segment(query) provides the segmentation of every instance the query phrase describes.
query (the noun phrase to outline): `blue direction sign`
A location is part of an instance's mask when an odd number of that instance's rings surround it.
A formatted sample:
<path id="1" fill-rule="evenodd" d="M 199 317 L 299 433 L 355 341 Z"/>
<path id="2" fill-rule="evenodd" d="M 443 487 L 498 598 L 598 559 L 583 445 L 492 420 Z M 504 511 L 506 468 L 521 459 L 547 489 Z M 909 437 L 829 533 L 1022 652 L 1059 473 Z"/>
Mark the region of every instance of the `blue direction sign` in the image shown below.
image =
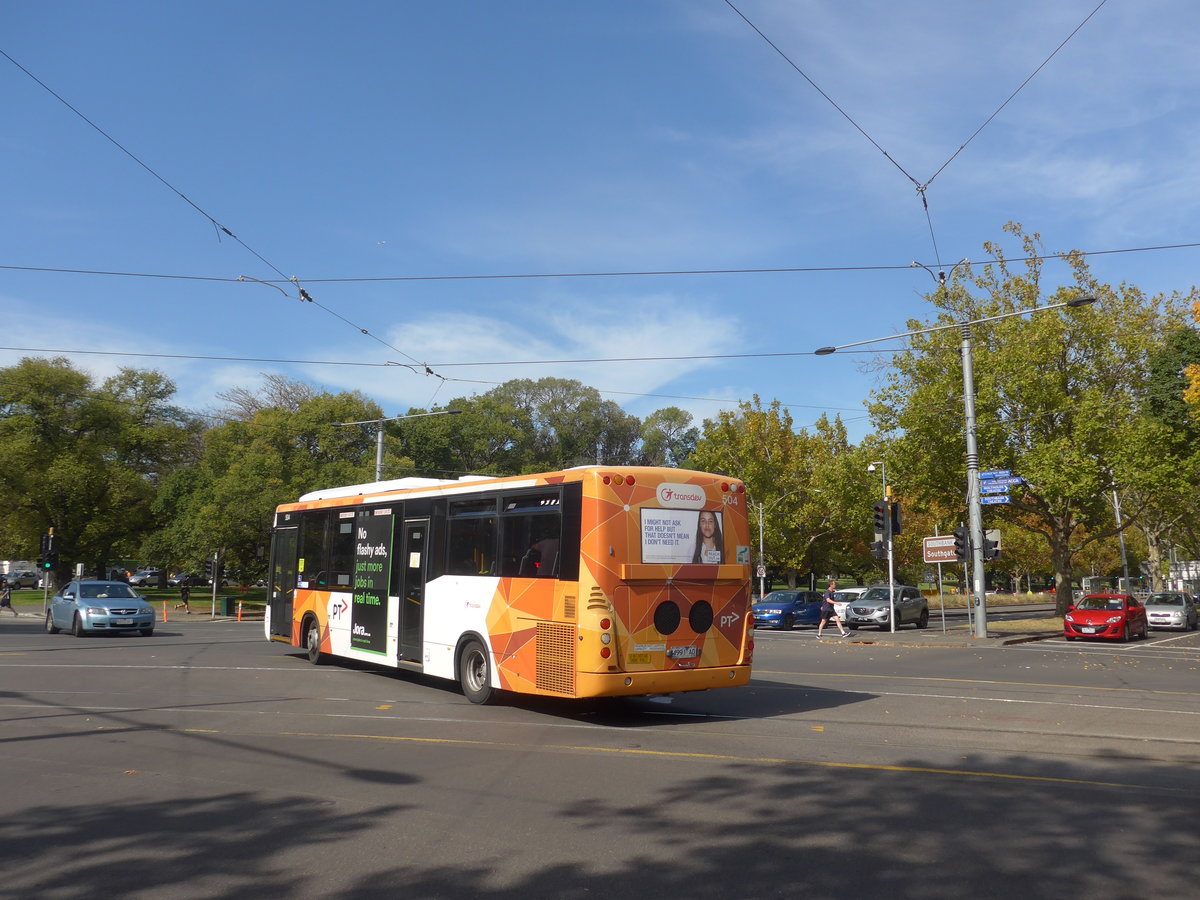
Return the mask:
<path id="1" fill-rule="evenodd" d="M 989 488 L 1007 488 L 1013 485 L 1024 484 L 1024 479 L 1018 476 L 1012 476 L 1010 477 L 1004 477 L 982 480 L 981 482 L 985 491 Z"/>
<path id="2" fill-rule="evenodd" d="M 1008 478 L 1012 475 L 1011 470 L 990 470 L 978 473 L 980 478 L 986 480 L 1001 478 Z"/>
<path id="3" fill-rule="evenodd" d="M 981 504 L 986 505 L 1005 504 L 1010 503 L 1010 497 L 1006 494 L 995 494 L 981 497 Z"/>

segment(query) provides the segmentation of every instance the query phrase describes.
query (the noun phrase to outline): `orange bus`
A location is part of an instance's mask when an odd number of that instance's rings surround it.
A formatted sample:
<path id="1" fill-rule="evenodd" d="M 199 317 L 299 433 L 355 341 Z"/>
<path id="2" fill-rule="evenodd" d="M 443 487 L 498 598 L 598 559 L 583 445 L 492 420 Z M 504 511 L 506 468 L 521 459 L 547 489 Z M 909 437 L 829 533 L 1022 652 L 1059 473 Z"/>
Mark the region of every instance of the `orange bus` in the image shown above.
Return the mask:
<path id="1" fill-rule="evenodd" d="M 572 698 L 673 693 L 743 685 L 749 681 L 753 646 L 749 611 L 750 546 L 745 487 L 739 480 L 692 471 L 663 468 L 586 466 L 557 472 L 511 477 L 411 478 L 316 491 L 277 508 L 273 525 L 266 638 L 304 649 L 313 664 L 332 658 L 354 659 L 455 680 L 472 703 L 487 703 L 500 691 Z"/>

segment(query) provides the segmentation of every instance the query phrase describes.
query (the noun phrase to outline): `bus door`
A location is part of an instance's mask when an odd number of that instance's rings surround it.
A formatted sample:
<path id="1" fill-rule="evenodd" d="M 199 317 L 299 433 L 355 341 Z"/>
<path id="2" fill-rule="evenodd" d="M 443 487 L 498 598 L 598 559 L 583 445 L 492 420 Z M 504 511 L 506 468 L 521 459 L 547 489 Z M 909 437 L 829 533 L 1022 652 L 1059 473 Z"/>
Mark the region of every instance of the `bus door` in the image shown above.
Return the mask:
<path id="1" fill-rule="evenodd" d="M 298 528 L 294 527 L 276 528 L 273 535 L 269 576 L 268 595 L 271 634 L 291 639 L 292 633 L 293 606 L 297 577 Z"/>
<path id="2" fill-rule="evenodd" d="M 429 519 L 405 519 L 403 527 L 402 558 L 400 595 L 400 611 L 399 652 L 402 659 L 421 661 L 423 645 L 423 618 Z"/>

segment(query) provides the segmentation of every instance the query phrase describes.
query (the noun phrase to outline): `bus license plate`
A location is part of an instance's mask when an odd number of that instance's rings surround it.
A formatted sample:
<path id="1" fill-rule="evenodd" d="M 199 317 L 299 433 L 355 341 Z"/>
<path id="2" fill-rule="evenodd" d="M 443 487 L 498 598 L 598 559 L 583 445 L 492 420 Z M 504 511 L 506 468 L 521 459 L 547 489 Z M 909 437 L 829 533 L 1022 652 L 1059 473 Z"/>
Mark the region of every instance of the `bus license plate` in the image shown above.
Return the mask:
<path id="1" fill-rule="evenodd" d="M 695 646 L 684 646 L 680 647 L 672 647 L 667 649 L 667 657 L 671 659 L 690 659 L 698 657 L 700 654 L 699 648 Z"/>

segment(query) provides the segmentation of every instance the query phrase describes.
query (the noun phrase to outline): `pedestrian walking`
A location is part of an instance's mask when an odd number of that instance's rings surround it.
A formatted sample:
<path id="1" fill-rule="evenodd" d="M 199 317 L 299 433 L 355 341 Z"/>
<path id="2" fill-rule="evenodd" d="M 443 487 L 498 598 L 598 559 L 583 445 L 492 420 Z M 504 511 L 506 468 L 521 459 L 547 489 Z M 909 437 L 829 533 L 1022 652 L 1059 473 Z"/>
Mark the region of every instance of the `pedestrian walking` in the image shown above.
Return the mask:
<path id="1" fill-rule="evenodd" d="M 181 602 L 175 606 L 176 609 L 183 608 L 188 615 L 191 612 L 189 604 L 190 598 L 190 587 L 191 581 L 189 575 L 184 575 L 180 580 L 180 592 Z"/>
<path id="2" fill-rule="evenodd" d="M 14 614 L 14 616 L 20 616 L 12 606 L 11 597 L 11 587 L 5 579 L 1 588 L 0 586 L 0 609 L 6 609 Z"/>
<path id="3" fill-rule="evenodd" d="M 823 630 L 830 619 L 835 622 L 842 637 L 846 637 L 849 633 L 844 627 L 841 618 L 837 616 L 833 602 L 836 591 L 836 581 L 829 581 L 827 590 L 822 597 L 822 604 L 820 610 L 820 619 L 817 629 L 817 637 L 821 639 Z"/>

